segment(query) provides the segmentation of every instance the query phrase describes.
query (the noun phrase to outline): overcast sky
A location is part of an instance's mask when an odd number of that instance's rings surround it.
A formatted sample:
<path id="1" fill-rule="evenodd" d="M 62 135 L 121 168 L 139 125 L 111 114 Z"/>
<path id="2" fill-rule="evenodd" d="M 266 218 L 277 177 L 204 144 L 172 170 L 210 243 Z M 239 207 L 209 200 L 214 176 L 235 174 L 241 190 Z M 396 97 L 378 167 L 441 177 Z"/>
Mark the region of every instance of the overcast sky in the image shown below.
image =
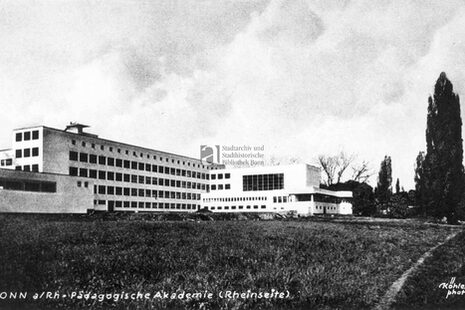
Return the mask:
<path id="1" fill-rule="evenodd" d="M 113 1 L 1 1 L 0 10 L 0 148 L 10 147 L 12 128 L 42 124 L 63 129 L 70 120 L 92 125 L 91 131 L 102 137 L 191 156 L 199 157 L 199 144 L 242 145 L 265 145 L 265 155 L 286 158 L 294 157 L 303 162 L 313 163 L 318 154 L 330 154 L 344 150 L 370 162 L 376 173 L 385 154 L 392 156 L 394 178 L 398 177 L 406 188 L 412 187 L 415 157 L 425 146 L 425 131 L 427 100 L 441 71 L 445 71 L 459 95 L 465 94 L 465 4 L 461 1 L 304 1 L 219 0 Z"/>

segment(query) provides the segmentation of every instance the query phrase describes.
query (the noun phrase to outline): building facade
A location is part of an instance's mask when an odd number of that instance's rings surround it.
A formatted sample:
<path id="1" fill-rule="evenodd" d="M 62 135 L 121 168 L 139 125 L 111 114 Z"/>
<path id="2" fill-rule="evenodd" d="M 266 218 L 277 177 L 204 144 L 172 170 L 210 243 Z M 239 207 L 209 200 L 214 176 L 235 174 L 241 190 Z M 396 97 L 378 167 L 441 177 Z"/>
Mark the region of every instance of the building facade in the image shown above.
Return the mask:
<path id="1" fill-rule="evenodd" d="M 88 126 L 72 123 L 63 130 L 43 126 L 15 129 L 12 136 L 12 148 L 0 151 L 0 212 L 62 212 L 84 213 L 90 210 L 100 211 L 163 212 L 193 212 L 204 208 L 214 212 L 296 212 L 300 214 L 351 214 L 350 192 L 335 192 L 319 189 L 320 173 L 319 168 L 307 165 L 279 166 L 236 169 L 225 169 L 221 166 L 204 164 L 198 159 L 104 139 L 83 130 Z M 56 191 L 43 191 L 48 188 L 47 183 Z"/>
<path id="2" fill-rule="evenodd" d="M 276 212 L 285 213 L 292 212 L 305 215 L 322 214 L 352 214 L 352 207 L 351 203 L 352 193 L 345 191 L 338 192 L 320 189 L 320 168 L 305 164 L 296 164 L 298 165 L 228 169 L 210 171 L 210 191 L 202 195 L 202 202 L 204 207 L 213 212 Z"/>

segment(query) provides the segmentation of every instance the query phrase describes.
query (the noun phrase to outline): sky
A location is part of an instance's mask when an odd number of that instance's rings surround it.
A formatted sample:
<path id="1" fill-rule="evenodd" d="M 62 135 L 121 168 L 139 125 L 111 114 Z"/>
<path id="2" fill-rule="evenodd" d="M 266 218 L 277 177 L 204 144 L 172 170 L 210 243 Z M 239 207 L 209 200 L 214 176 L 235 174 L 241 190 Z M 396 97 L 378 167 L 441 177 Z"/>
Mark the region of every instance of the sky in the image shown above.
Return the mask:
<path id="1" fill-rule="evenodd" d="M 71 120 L 90 125 L 89 131 L 105 138 L 181 154 L 198 158 L 200 144 L 233 145 L 265 145 L 265 156 L 276 158 L 283 163 L 292 160 L 314 164 L 319 154 L 332 155 L 342 150 L 370 163 L 373 173 L 370 183 L 375 184 L 381 160 L 387 155 L 392 157 L 393 175 L 407 189 L 412 188 L 415 158 L 425 147 L 427 100 L 440 73 L 445 72 L 459 95 L 465 94 L 465 3 L 461 1 L 317 1 L 239 0 L 69 1 L 1 1 L 0 9 L 0 148 L 11 147 L 11 131 L 15 128 L 37 125 L 64 128 Z"/>

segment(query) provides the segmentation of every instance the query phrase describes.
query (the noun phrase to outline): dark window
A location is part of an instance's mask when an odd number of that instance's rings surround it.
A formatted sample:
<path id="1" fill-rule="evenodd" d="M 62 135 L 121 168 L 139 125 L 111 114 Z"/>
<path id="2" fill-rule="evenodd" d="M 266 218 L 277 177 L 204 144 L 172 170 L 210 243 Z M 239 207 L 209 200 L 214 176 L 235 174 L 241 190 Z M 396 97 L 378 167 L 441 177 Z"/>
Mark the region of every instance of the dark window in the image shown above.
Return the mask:
<path id="1" fill-rule="evenodd" d="M 136 161 L 132 161 L 131 164 L 131 169 L 137 170 L 138 163 Z"/>
<path id="2" fill-rule="evenodd" d="M 78 159 L 78 153 L 73 151 L 70 151 L 69 154 L 69 160 L 77 161 Z"/>
<path id="3" fill-rule="evenodd" d="M 211 180 L 215 180 L 216 179 L 216 175 L 214 174 L 211 175 Z"/>
<path id="4" fill-rule="evenodd" d="M 39 149 L 38 147 L 34 147 L 33 149 L 32 147 L 32 156 L 35 157 L 39 155 Z"/>
<path id="5" fill-rule="evenodd" d="M 144 170 L 145 168 L 145 164 L 143 163 L 139 163 L 138 166 L 139 171 L 140 170 Z"/>
<path id="6" fill-rule="evenodd" d="M 176 173 L 176 169 L 175 168 L 171 168 L 170 171 L 171 175 L 175 175 Z"/>
<path id="7" fill-rule="evenodd" d="M 34 172 L 38 172 L 39 171 L 38 166 L 38 164 L 33 164 L 32 167 L 32 171 Z"/>
<path id="8" fill-rule="evenodd" d="M 98 188 L 98 193 L 101 194 L 105 194 L 106 192 L 106 187 L 101 185 L 99 185 Z"/>
<path id="9" fill-rule="evenodd" d="M 24 132 L 24 141 L 28 141 L 31 140 L 31 132 Z"/>
<path id="10" fill-rule="evenodd" d="M 56 192 L 56 183 L 52 182 L 42 182 L 41 185 L 41 191 L 44 192 Z"/>
<path id="11" fill-rule="evenodd" d="M 72 145 L 76 145 L 76 140 L 73 139 L 72 141 L 71 139 Z"/>
<path id="12" fill-rule="evenodd" d="M 107 180 L 114 180 L 114 172 L 107 172 Z"/>
<path id="13" fill-rule="evenodd" d="M 223 190 L 223 184 L 219 184 L 218 186 L 218 190 Z"/>
<path id="14" fill-rule="evenodd" d="M 124 182 L 130 182 L 130 175 L 128 174 L 124 174 Z"/>
<path id="15" fill-rule="evenodd" d="M 24 165 L 23 167 L 23 171 L 30 171 L 30 165 Z"/>
<path id="16" fill-rule="evenodd" d="M 87 177 L 87 171 L 88 173 L 87 169 L 84 168 L 80 168 L 79 172 L 79 176 L 82 177 Z"/>
<path id="17" fill-rule="evenodd" d="M 116 173 L 115 178 L 116 181 L 122 181 L 122 173 Z"/>
<path id="18" fill-rule="evenodd" d="M 116 159 L 116 167 L 122 167 L 122 160 L 120 159 Z"/>
<path id="19" fill-rule="evenodd" d="M 69 167 L 69 175 L 72 176 L 77 176 L 78 174 L 78 168 L 74 167 Z"/>
<path id="20" fill-rule="evenodd" d="M 18 142 L 22 141 L 22 133 L 16 133 L 16 139 L 14 139 Z"/>
<path id="21" fill-rule="evenodd" d="M 114 187 L 112 186 L 108 186 L 107 189 L 107 194 L 110 195 L 114 195 Z"/>
<path id="22" fill-rule="evenodd" d="M 99 156 L 99 164 L 104 165 L 106 164 L 106 157 L 104 156 Z"/>
<path id="23" fill-rule="evenodd" d="M 98 173 L 99 175 L 99 179 L 105 180 L 106 176 L 106 171 L 99 171 Z"/>
<path id="24" fill-rule="evenodd" d="M 91 163 L 96 164 L 97 162 L 97 155 L 91 154 L 89 156 L 89 163 Z"/>
<path id="25" fill-rule="evenodd" d="M 32 138 L 33 140 L 37 140 L 39 137 L 39 131 L 37 130 L 33 131 L 32 132 Z"/>
<path id="26" fill-rule="evenodd" d="M 152 172 L 157 172 L 157 165 L 152 165 Z"/>
<path id="27" fill-rule="evenodd" d="M 230 173 L 225 173 L 225 179 L 230 179 Z"/>
<path id="28" fill-rule="evenodd" d="M 144 189 L 139 189 L 138 192 L 138 196 L 142 197 L 146 196 L 144 194 L 144 192 L 145 194 Z"/>
<path id="29" fill-rule="evenodd" d="M 220 179 L 218 180 L 223 179 L 223 174 L 218 174 L 218 179 Z"/>
<path id="30" fill-rule="evenodd" d="M 284 174 L 277 174 L 255 175 L 243 175 L 243 191 L 254 191 L 271 190 L 284 189 Z"/>
<path id="31" fill-rule="evenodd" d="M 137 175 L 131 175 L 131 183 L 137 183 Z"/>
<path id="32" fill-rule="evenodd" d="M 128 160 L 124 160 L 124 168 L 130 168 L 130 161 Z"/>
<path id="33" fill-rule="evenodd" d="M 137 196 L 137 189 L 135 188 L 131 188 L 131 196 Z"/>
<path id="34" fill-rule="evenodd" d="M 163 173 L 164 169 L 164 167 L 162 166 L 158 166 L 158 171 L 159 173 Z"/>
<path id="35" fill-rule="evenodd" d="M 130 188 L 124 188 L 123 190 L 124 196 L 130 196 Z"/>
<path id="36" fill-rule="evenodd" d="M 25 149 L 23 150 L 24 154 L 23 153 L 24 157 L 30 157 L 31 153 L 30 149 L 28 148 L 29 149 Z"/>
<path id="37" fill-rule="evenodd" d="M 23 150 L 19 149 L 15 151 L 15 157 L 17 158 L 21 158 L 22 156 L 22 151 Z"/>
<path id="38" fill-rule="evenodd" d="M 145 170 L 150 172 L 151 170 L 151 164 L 145 164 Z"/>
<path id="39" fill-rule="evenodd" d="M 88 154 L 86 153 L 80 153 L 80 162 L 88 162 Z"/>
<path id="40" fill-rule="evenodd" d="M 230 189 L 230 184 L 225 184 L 225 189 L 228 190 Z"/>
<path id="41" fill-rule="evenodd" d="M 110 166 L 114 166 L 114 159 L 115 158 L 109 157 L 107 159 L 107 165 Z"/>
<path id="42" fill-rule="evenodd" d="M 81 144 L 83 148 L 84 147 L 86 146 L 86 142 L 83 141 Z"/>
<path id="43" fill-rule="evenodd" d="M 145 177 L 143 176 L 139 176 L 138 179 L 138 183 L 143 184 L 144 184 L 144 181 Z"/>
<path id="44" fill-rule="evenodd" d="M 96 179 L 97 177 L 97 170 L 90 169 L 89 172 L 89 177 L 92 178 Z"/>
<path id="45" fill-rule="evenodd" d="M 118 195 L 122 195 L 122 188 L 120 187 L 115 187 L 115 194 Z"/>

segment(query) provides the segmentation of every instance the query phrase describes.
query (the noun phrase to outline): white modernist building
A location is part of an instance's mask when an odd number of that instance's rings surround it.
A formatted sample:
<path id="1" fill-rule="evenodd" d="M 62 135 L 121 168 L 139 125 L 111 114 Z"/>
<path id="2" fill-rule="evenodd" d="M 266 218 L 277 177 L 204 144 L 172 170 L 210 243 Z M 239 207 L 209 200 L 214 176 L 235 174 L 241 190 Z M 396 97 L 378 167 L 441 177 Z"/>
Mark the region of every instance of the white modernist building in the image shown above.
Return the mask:
<path id="1" fill-rule="evenodd" d="M 14 129 L 12 137 L 12 148 L 0 150 L 0 212 L 67 213 L 84 213 L 90 210 L 100 211 L 147 212 L 192 212 L 205 209 L 215 212 L 293 212 L 300 214 L 352 214 L 351 192 L 337 192 L 319 189 L 320 169 L 309 165 L 300 165 L 226 169 L 222 166 L 205 164 L 198 159 L 136 146 L 100 138 L 96 135 L 84 132 L 85 125 L 71 124 L 63 130 L 42 126 Z"/>
<path id="2" fill-rule="evenodd" d="M 277 212 L 284 213 L 293 212 L 306 215 L 321 214 L 340 214 L 347 215 L 352 214 L 352 206 L 351 202 L 352 192 L 344 191 L 335 192 L 319 188 L 320 180 L 320 168 L 305 164 L 295 164 L 297 165 L 227 169 L 210 171 L 210 191 L 202 195 L 202 203 L 205 208 L 213 212 Z"/>

